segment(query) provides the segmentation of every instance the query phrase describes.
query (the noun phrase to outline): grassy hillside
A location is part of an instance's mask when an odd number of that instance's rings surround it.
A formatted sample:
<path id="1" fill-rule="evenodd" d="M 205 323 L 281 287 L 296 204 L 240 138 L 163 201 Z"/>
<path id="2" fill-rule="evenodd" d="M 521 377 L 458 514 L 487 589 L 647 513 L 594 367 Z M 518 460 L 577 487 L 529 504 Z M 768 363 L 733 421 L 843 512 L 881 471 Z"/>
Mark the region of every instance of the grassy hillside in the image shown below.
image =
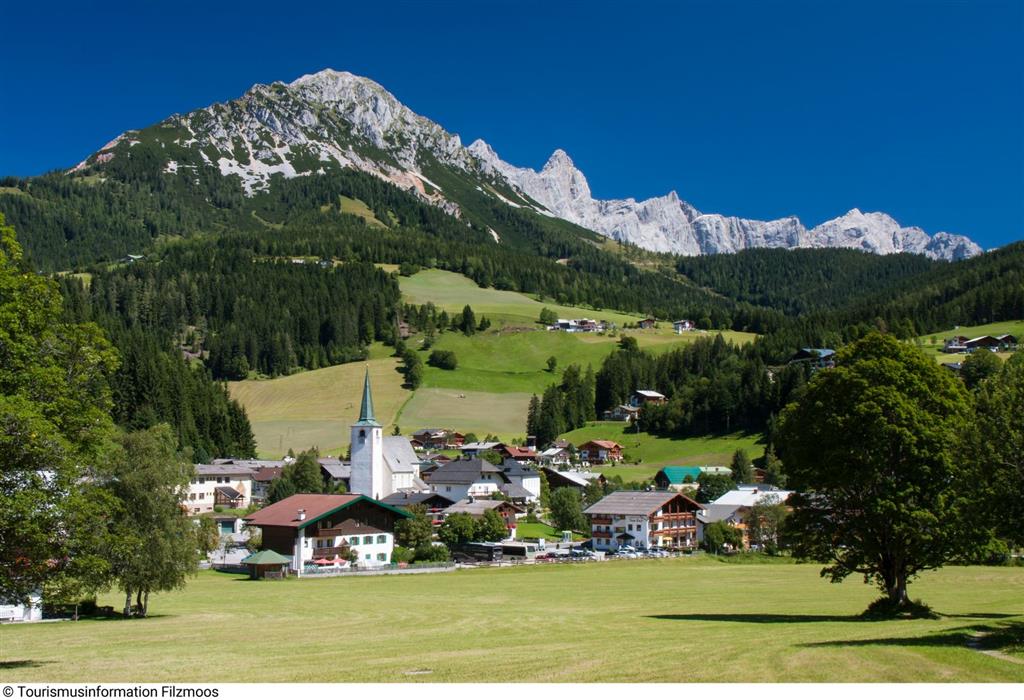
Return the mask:
<path id="1" fill-rule="evenodd" d="M 479 288 L 472 280 L 460 274 L 434 269 L 421 271 L 410 277 L 402 277 L 399 281 L 404 298 L 408 303 L 421 304 L 432 302 L 438 307 L 449 312 L 460 312 L 466 304 L 471 305 L 478 319 L 485 314 L 497 325 L 531 325 L 536 322 L 542 309 L 546 306 L 560 316 L 568 318 L 586 316 L 611 321 L 621 326 L 638 321 L 641 317 L 634 315 L 559 305 L 555 303 L 542 303 L 518 292 Z"/>
<path id="2" fill-rule="evenodd" d="M 763 437 L 759 435 L 734 434 L 677 439 L 654 436 L 646 433 L 636 433 L 623 422 L 609 422 L 599 421 L 561 436 L 576 445 L 593 439 L 613 440 L 623 445 L 627 461 L 621 466 L 600 466 L 600 470 L 608 476 L 618 474 L 626 481 L 652 478 L 661 467 L 669 465 L 686 466 L 727 465 L 736 449 L 745 449 L 751 458 L 759 457 L 764 451 Z"/>
<path id="3" fill-rule="evenodd" d="M 878 593 L 855 577 L 837 586 L 819 576 L 820 565 L 725 563 L 699 556 L 683 559 L 540 565 L 421 575 L 248 582 L 241 576 L 204 571 L 182 590 L 150 596 L 151 619 L 131 621 L 90 621 L 4 626 L 0 682 L 456 682 L 719 682 L 751 679 L 766 682 L 1024 682 L 1024 664 L 987 655 L 970 646 L 974 634 L 1024 626 L 1020 592 L 1024 585 L 1024 567 L 952 567 L 923 573 L 909 589 L 943 615 L 935 620 L 864 621 L 857 616 Z M 237 641 L 258 620 L 258 647 Z M 102 595 L 100 604 L 123 605 L 123 595 Z M 438 618 L 438 600 L 459 601 Z"/>
<path id="4" fill-rule="evenodd" d="M 494 323 L 490 330 L 470 337 L 449 331 L 438 336 L 433 348 L 456 352 L 458 369 L 451 371 L 426 366 L 422 386 L 413 395 L 402 389 L 396 360 L 387 356 L 391 349 L 375 345 L 370 364 L 379 419 L 390 427 L 396 422 L 406 434 L 423 427 L 442 426 L 483 435 L 491 433 L 506 439 L 524 436 L 526 408 L 531 394 L 541 394 L 549 384 L 558 382 L 563 371 L 570 363 L 599 368 L 603 359 L 617 347 L 619 336 L 548 332 L 535 322 L 545 305 L 563 317 L 599 317 L 621 325 L 638 321 L 638 316 L 542 303 L 516 292 L 483 289 L 462 275 L 436 270 L 426 270 L 399 280 L 405 301 L 420 304 L 430 301 L 449 312 L 459 312 L 469 303 L 479 319 L 484 314 Z M 339 451 L 347 444 L 348 425 L 357 412 L 364 363 L 354 363 L 271 380 L 232 382 L 232 395 L 243 403 L 249 413 L 261 455 L 280 456 L 290 447 L 297 450 L 317 445 L 323 450 Z M 664 321 L 655 329 L 626 331 L 644 348 L 660 353 L 707 335 L 699 332 L 676 335 Z M 723 335 L 734 343 L 752 342 L 756 335 L 724 330 Z M 559 361 L 555 373 L 548 372 L 545 364 L 552 355 Z M 410 342 L 415 348 L 422 339 L 414 337 Z"/>
<path id="5" fill-rule="evenodd" d="M 475 432 L 481 440 L 488 433 L 498 435 L 503 441 L 525 435 L 526 414 L 530 393 L 497 393 L 421 387 L 404 407 L 396 420 L 406 436 L 422 427 L 450 427 L 464 433 Z"/>
<path id="6" fill-rule="evenodd" d="M 248 380 L 229 383 L 230 394 L 245 406 L 252 424 L 260 456 L 278 458 L 291 448 L 297 451 L 318 445 L 322 454 L 342 454 L 347 447 L 349 439 L 349 426 L 357 419 L 365 370 L 369 367 L 376 415 L 388 435 L 399 408 L 410 397 L 410 392 L 402 388 L 402 376 L 397 372 L 398 360 L 388 355 L 391 349 L 378 345 L 373 347 L 370 359 L 366 362 L 351 363 L 268 380 Z"/>
<path id="7" fill-rule="evenodd" d="M 943 345 L 945 340 L 954 336 L 960 335 L 972 338 L 984 335 L 994 335 L 1011 334 L 1017 337 L 1019 341 L 1024 341 L 1024 320 L 991 323 L 977 326 L 961 326 L 926 335 L 919 338 L 925 351 L 936 356 L 941 362 L 949 362 L 962 361 L 967 356 L 956 354 L 947 354 L 942 352 Z"/>

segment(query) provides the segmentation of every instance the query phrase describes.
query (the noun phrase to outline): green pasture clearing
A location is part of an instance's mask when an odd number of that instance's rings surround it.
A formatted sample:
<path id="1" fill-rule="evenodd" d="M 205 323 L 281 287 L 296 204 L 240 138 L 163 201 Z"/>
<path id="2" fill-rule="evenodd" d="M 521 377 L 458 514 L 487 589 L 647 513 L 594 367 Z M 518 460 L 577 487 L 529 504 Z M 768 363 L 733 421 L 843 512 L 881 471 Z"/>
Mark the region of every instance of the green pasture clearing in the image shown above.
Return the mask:
<path id="1" fill-rule="evenodd" d="M 745 449 L 753 460 L 764 452 L 763 435 L 736 433 L 728 435 L 681 438 L 669 438 L 634 432 L 634 428 L 624 422 L 598 421 L 589 424 L 585 427 L 566 433 L 561 436 L 575 445 L 594 439 L 612 440 L 622 444 L 628 463 L 617 466 L 602 465 L 595 467 L 607 476 L 620 475 L 625 481 L 651 479 L 660 468 L 667 465 L 688 466 L 728 465 L 732 455 L 737 449 Z"/>
<path id="2" fill-rule="evenodd" d="M 367 367 L 370 372 L 376 416 L 388 434 L 400 407 L 411 394 L 401 387 L 402 377 L 396 370 L 399 360 L 389 356 L 391 349 L 378 344 L 372 347 L 369 361 L 350 363 L 273 379 L 259 380 L 252 379 L 229 383 L 230 394 L 246 408 L 255 435 L 260 456 L 278 458 L 291 448 L 297 451 L 318 445 L 322 454 L 341 454 L 348 445 L 349 427 L 358 417 L 364 374 Z"/>
<path id="3" fill-rule="evenodd" d="M 960 335 L 972 338 L 987 335 L 996 336 L 1006 334 L 1015 335 L 1020 341 L 1024 335 L 1024 320 L 998 322 L 976 326 L 963 326 L 924 335 L 919 337 L 923 348 L 926 352 L 933 353 L 950 362 L 963 360 L 963 355 L 956 355 L 946 354 L 942 352 L 944 341 L 949 338 Z M 936 342 L 932 342 L 933 337 Z"/>
<path id="4" fill-rule="evenodd" d="M 373 211 L 361 200 L 347 197 L 342 195 L 340 198 L 340 210 L 344 213 L 355 215 L 363 219 L 366 224 L 372 227 L 383 228 L 389 228 L 386 224 L 378 219 Z"/>
<path id="5" fill-rule="evenodd" d="M 1024 567 L 952 567 L 924 574 L 909 590 L 944 616 L 935 620 L 864 621 L 857 616 L 878 593 L 855 578 L 836 586 L 818 576 L 819 565 L 724 563 L 698 556 L 683 559 L 540 565 L 419 575 L 249 582 L 242 576 L 204 571 L 183 590 L 150 596 L 151 619 L 5 625 L 0 631 L 0 682 L 501 682 L 737 682 L 1024 682 L 1024 665 L 985 654 L 968 646 L 972 633 L 1018 629 L 1024 624 Z M 99 602 L 119 608 L 124 597 L 113 592 Z"/>
<path id="6" fill-rule="evenodd" d="M 563 318 L 573 318 L 588 317 L 608 320 L 620 326 L 640 320 L 640 316 L 609 311 L 559 305 L 555 303 L 542 303 L 517 292 L 480 288 L 470 279 L 460 274 L 434 269 L 421 271 L 410 277 L 402 277 L 399 281 L 403 297 L 408 303 L 421 304 L 432 302 L 439 308 L 450 312 L 460 312 L 467 303 L 472 307 L 478 319 L 485 314 L 496 324 L 517 324 L 533 327 L 542 309 L 547 307 Z"/>
<path id="7" fill-rule="evenodd" d="M 530 395 L 525 393 L 497 393 L 440 388 L 425 388 L 421 387 L 405 405 L 396 421 L 407 436 L 419 428 L 436 427 L 448 427 L 464 433 L 475 433 L 482 440 L 488 433 L 498 435 L 503 441 L 525 436 L 526 413 Z"/>

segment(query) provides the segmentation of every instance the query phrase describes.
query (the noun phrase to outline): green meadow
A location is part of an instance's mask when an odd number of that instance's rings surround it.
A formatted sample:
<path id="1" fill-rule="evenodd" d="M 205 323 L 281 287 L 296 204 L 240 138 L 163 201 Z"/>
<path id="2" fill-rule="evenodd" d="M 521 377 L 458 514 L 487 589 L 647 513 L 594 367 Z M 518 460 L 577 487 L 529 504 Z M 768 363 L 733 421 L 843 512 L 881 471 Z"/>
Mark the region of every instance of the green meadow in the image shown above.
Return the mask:
<path id="1" fill-rule="evenodd" d="M 967 354 L 947 354 L 942 351 L 945 340 L 956 335 L 960 335 L 972 338 L 987 335 L 995 336 L 1009 334 L 1016 336 L 1019 341 L 1024 340 L 1024 320 L 992 323 L 976 326 L 962 326 L 922 336 L 918 339 L 925 351 L 935 357 L 938 362 L 961 362 L 966 359 Z M 1001 358 L 1005 360 L 1009 357 L 1011 353 L 998 353 Z"/>
<path id="2" fill-rule="evenodd" d="M 626 481 L 651 479 L 662 466 L 697 466 L 728 465 L 733 453 L 739 449 L 744 449 L 752 459 L 760 457 L 764 450 L 763 435 L 737 433 L 726 435 L 683 438 L 669 438 L 634 432 L 634 428 L 623 422 L 598 421 L 561 436 L 576 445 L 595 439 L 613 440 L 624 446 L 625 463 L 619 466 L 603 465 L 595 467 L 606 476 L 619 475 Z"/>
<path id="3" fill-rule="evenodd" d="M 293 448 L 296 452 L 315 446 L 325 455 L 341 455 L 348 446 L 350 426 L 358 417 L 365 370 L 370 372 L 376 417 L 385 427 L 385 434 L 389 434 L 400 407 L 412 394 L 402 387 L 402 377 L 397 370 L 399 361 L 390 355 L 392 349 L 379 344 L 372 347 L 368 361 L 345 364 L 271 379 L 251 379 L 229 383 L 229 391 L 247 410 L 261 457 L 279 458 Z"/>
<path id="4" fill-rule="evenodd" d="M 639 316 L 543 303 L 519 293 L 480 288 L 463 275 L 437 270 L 426 270 L 398 280 L 407 303 L 432 303 L 455 314 L 469 304 L 479 318 L 485 314 L 494 324 L 488 331 L 468 336 L 453 331 L 438 335 L 433 348 L 454 351 L 459 361 L 456 370 L 443 370 L 425 365 L 422 386 L 414 393 L 402 389 L 397 359 L 390 357 L 391 349 L 378 344 L 372 347 L 369 361 L 304 372 L 271 380 L 253 379 L 230 383 L 230 391 L 248 410 L 261 456 L 279 457 L 290 449 L 300 450 L 316 445 L 325 453 L 342 451 L 347 444 L 348 426 L 358 411 L 358 398 L 364 367 L 370 366 L 378 417 L 389 432 L 396 422 L 406 434 L 423 427 L 448 427 L 480 435 L 495 434 L 506 440 L 524 435 L 526 408 L 531 394 L 541 394 L 549 384 L 559 382 L 566 367 L 572 364 L 598 369 L 604 358 L 616 349 L 620 336 L 548 332 L 535 322 L 545 305 L 562 317 L 597 317 L 620 325 L 637 323 Z M 625 330 L 650 352 L 664 352 L 713 334 L 698 332 L 674 335 L 670 323 L 662 322 L 657 328 Z M 755 334 L 725 331 L 722 336 L 734 343 L 753 342 Z M 547 359 L 554 356 L 558 363 L 554 372 L 547 371 Z M 358 201 L 341 202 L 356 214 Z M 419 347 L 421 336 L 410 338 L 411 347 Z M 430 351 L 421 352 L 425 363 Z M 380 266 L 390 271 L 396 266 Z"/>
<path id="5" fill-rule="evenodd" d="M 950 567 L 923 575 L 909 589 L 942 615 L 934 620 L 863 621 L 859 616 L 877 592 L 854 578 L 832 585 L 818 575 L 819 566 L 787 563 L 721 562 L 699 554 L 691 558 L 524 566 L 417 575 L 251 582 L 239 575 L 203 572 L 183 590 L 151 596 L 149 619 L 65 622 L 0 627 L 0 682 L 600 682 L 1024 682 L 1024 656 L 1018 647 L 993 648 L 1019 637 L 1024 629 L 1024 567 Z M 124 597 L 110 593 L 100 603 L 118 606 Z M 450 601 L 438 616 L 438 600 Z"/>

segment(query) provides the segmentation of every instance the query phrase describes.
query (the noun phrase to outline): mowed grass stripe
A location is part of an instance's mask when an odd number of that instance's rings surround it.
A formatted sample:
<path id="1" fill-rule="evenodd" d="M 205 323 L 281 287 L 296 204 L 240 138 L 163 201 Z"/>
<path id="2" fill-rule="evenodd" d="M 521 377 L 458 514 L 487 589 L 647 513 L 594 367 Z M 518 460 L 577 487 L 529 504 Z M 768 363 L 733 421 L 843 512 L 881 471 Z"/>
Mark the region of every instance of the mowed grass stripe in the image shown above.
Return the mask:
<path id="1" fill-rule="evenodd" d="M 155 682 L 506 681 L 787 681 L 999 681 L 1024 682 L 1024 666 L 990 657 L 966 647 L 970 632 L 1011 623 L 1024 624 L 1024 606 L 1018 593 L 1024 584 L 1024 568 L 952 567 L 924 574 L 910 589 L 947 617 L 936 620 L 865 622 L 855 617 L 877 593 L 857 580 L 830 585 L 813 565 L 720 563 L 702 556 L 689 559 L 548 565 L 413 576 L 248 582 L 238 576 L 204 572 L 183 591 L 155 595 L 151 600 L 152 620 L 4 626 L 1 681 Z M 114 593 L 100 602 L 117 605 L 124 599 Z"/>

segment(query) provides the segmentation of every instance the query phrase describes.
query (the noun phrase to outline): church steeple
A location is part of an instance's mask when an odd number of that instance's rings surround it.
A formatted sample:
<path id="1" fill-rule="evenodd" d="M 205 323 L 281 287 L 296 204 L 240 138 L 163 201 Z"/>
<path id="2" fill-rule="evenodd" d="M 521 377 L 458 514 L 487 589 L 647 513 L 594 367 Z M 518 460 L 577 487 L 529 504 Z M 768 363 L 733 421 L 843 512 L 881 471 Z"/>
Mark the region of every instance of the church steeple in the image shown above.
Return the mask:
<path id="1" fill-rule="evenodd" d="M 355 425 L 360 426 L 364 426 L 381 427 L 374 417 L 373 403 L 370 383 L 369 372 L 367 367 L 364 382 L 364 387 L 360 412 L 359 419 Z"/>

